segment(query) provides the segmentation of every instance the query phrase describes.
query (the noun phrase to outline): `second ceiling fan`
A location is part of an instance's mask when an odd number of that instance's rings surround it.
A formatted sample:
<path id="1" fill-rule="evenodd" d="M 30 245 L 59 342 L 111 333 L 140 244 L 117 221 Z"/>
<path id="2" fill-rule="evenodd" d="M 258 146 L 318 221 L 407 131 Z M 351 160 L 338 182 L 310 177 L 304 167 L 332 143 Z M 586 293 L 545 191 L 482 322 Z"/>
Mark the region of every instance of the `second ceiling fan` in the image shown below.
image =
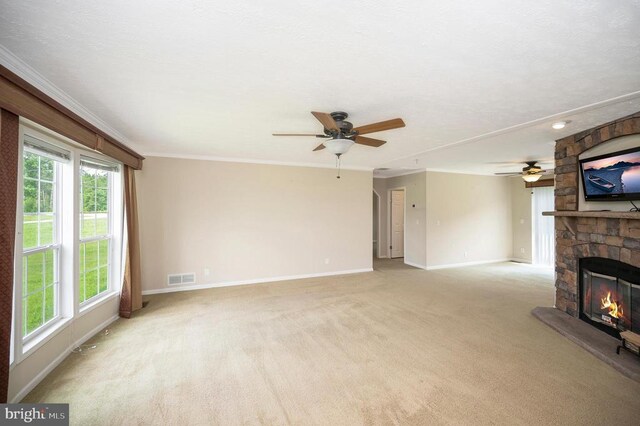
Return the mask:
<path id="1" fill-rule="evenodd" d="M 398 118 L 375 123 L 357 127 L 353 127 L 353 124 L 346 120 L 348 113 L 339 111 L 330 113 L 316 112 L 311 112 L 317 120 L 323 125 L 323 134 L 290 134 L 274 133 L 273 136 L 310 136 L 327 139 L 312 151 L 318 151 L 326 148 L 338 157 L 346 152 L 354 143 L 374 147 L 382 146 L 386 141 L 370 138 L 361 135 L 404 127 L 405 125 L 402 119 Z"/>

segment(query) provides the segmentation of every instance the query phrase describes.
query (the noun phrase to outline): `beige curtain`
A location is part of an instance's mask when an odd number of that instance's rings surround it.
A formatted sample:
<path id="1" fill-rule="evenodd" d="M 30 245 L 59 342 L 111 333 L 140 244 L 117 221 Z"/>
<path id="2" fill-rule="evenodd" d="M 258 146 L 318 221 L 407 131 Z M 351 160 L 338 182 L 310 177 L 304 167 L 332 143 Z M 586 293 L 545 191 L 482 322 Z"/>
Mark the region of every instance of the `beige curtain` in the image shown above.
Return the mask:
<path id="1" fill-rule="evenodd" d="M 128 239 L 125 249 L 125 268 L 121 296 L 119 313 L 121 317 L 130 318 L 132 313 L 137 310 L 142 308 L 141 277 L 140 252 L 139 245 L 139 235 L 137 203 L 134 168 L 124 165 L 124 205 Z"/>

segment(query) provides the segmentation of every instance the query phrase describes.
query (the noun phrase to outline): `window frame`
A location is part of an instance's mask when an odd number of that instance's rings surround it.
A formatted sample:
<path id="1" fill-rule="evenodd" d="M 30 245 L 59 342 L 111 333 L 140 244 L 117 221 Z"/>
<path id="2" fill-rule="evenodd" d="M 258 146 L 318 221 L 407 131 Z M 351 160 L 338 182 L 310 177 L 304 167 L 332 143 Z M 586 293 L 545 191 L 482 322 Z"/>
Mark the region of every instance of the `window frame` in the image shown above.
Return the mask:
<path id="1" fill-rule="evenodd" d="M 38 244 L 34 247 L 24 249 L 24 153 L 28 152 L 44 158 L 48 158 L 37 150 L 23 145 L 21 137 L 20 175 L 19 196 L 18 204 L 21 206 L 19 212 L 21 220 L 16 222 L 20 229 L 20 235 L 16 235 L 16 245 L 20 244 L 20 250 L 15 252 L 20 254 L 20 267 L 15 269 L 20 271 L 19 281 L 16 276 L 16 286 L 20 286 L 20 296 L 19 301 L 21 314 L 20 335 L 24 346 L 46 334 L 62 319 L 60 306 L 62 288 L 60 276 L 62 215 L 61 208 L 62 204 L 63 164 L 59 161 L 53 160 L 55 169 L 53 182 L 53 192 L 52 201 L 54 218 L 52 222 L 54 226 L 51 244 L 39 245 L 40 233 L 40 227 L 38 223 Z M 32 255 L 44 253 L 53 250 L 54 266 L 53 276 L 54 286 L 54 314 L 52 318 L 30 332 L 26 333 L 26 312 L 23 308 L 25 297 L 23 279 L 24 279 L 26 258 Z M 40 216 L 40 186 L 38 186 L 38 208 L 37 215 Z M 44 283 L 42 291 L 46 292 L 47 285 Z M 38 181 L 42 181 L 40 174 L 40 166 L 39 171 Z"/>
<path id="2" fill-rule="evenodd" d="M 106 267 L 107 271 L 107 289 L 101 292 L 99 290 L 100 283 L 98 278 L 98 293 L 82 301 L 78 298 L 80 309 L 82 311 L 87 306 L 91 305 L 113 291 L 113 273 L 112 268 L 114 261 L 114 255 L 113 251 L 114 241 L 113 223 L 114 203 L 114 186 L 115 176 L 118 172 L 107 171 L 107 180 L 107 233 L 83 238 L 82 235 L 82 228 L 84 224 L 84 218 L 80 219 L 83 214 L 83 197 L 81 171 L 84 166 L 80 164 L 77 170 L 77 174 L 79 187 L 78 198 L 78 213 L 79 223 L 78 246 L 78 271 L 79 275 L 78 280 L 78 296 L 84 291 L 86 294 L 86 280 L 82 289 L 83 285 L 80 279 L 81 272 L 87 273 L 80 264 L 81 259 L 82 245 L 97 242 L 99 247 L 101 241 L 108 241 L 108 260 L 106 265 L 100 265 L 100 250 L 98 247 L 98 262 L 95 268 L 90 271 L 98 271 L 98 277 L 101 268 Z M 85 155 L 81 155 L 81 162 L 83 158 L 91 158 Z M 93 187 L 96 192 L 98 187 Z"/>

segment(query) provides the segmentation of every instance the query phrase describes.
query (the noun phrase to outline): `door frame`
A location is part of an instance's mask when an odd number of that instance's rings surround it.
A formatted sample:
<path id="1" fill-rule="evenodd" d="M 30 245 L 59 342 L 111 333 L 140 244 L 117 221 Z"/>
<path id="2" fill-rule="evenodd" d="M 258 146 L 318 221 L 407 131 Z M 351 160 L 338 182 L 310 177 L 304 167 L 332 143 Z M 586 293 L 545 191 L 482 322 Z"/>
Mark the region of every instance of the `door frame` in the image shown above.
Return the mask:
<path id="1" fill-rule="evenodd" d="M 377 210 L 378 208 L 377 222 L 376 227 L 377 225 L 377 239 L 376 256 L 377 258 L 381 258 L 381 206 L 381 197 L 379 193 L 374 188 L 373 191 L 377 197 Z"/>
<path id="2" fill-rule="evenodd" d="M 406 233 L 407 197 L 407 193 L 406 186 L 390 188 L 387 191 L 387 200 L 388 198 L 387 207 L 387 247 L 386 245 L 387 253 L 387 257 L 392 260 L 390 247 L 392 244 L 392 220 L 391 213 L 392 195 L 392 191 L 403 191 L 404 195 L 403 200 L 404 200 L 403 213 L 403 260 L 406 255 Z"/>

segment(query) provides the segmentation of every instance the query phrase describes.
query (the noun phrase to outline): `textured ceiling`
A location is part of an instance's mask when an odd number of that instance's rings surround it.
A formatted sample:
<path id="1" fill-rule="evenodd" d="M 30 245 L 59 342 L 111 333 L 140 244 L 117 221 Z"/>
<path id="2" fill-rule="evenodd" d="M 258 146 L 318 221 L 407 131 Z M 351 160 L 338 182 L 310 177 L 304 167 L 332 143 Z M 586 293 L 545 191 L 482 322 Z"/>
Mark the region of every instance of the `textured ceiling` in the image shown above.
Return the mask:
<path id="1" fill-rule="evenodd" d="M 309 111 L 348 111 L 355 125 L 397 117 L 404 118 L 407 128 L 370 135 L 390 141 L 379 149 L 356 146 L 343 158 L 343 166 L 407 168 L 423 168 L 478 173 L 518 170 L 522 167 L 495 163 L 533 159 L 553 159 L 553 140 L 640 109 L 640 0 L 578 2 L 571 0 L 505 1 L 337 1 L 307 2 L 285 0 L 215 2 L 207 1 L 117 1 L 101 2 L 41 0 L 0 2 L 0 44 L 120 133 L 143 154 L 201 156 L 331 165 L 335 163 L 329 152 L 312 152 L 317 138 L 272 138 L 271 132 L 318 132 L 321 128 Z M 562 118 L 572 122 L 562 131 L 552 131 L 549 124 Z"/>

